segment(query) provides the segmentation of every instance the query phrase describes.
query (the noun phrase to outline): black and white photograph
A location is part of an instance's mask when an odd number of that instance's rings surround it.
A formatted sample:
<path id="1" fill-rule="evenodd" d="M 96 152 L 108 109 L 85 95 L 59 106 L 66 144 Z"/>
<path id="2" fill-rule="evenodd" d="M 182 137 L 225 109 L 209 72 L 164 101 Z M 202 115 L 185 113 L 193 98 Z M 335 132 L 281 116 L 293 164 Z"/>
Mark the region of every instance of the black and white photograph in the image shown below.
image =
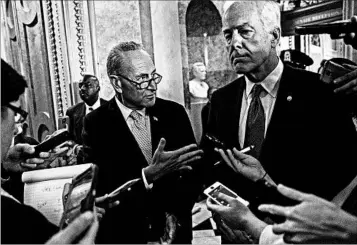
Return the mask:
<path id="1" fill-rule="evenodd" d="M 58 0 L 1 0 L 0 4 L 1 38 L 1 220 L 0 244 L 194 244 L 357 244 L 357 2 L 353 0 Z"/>

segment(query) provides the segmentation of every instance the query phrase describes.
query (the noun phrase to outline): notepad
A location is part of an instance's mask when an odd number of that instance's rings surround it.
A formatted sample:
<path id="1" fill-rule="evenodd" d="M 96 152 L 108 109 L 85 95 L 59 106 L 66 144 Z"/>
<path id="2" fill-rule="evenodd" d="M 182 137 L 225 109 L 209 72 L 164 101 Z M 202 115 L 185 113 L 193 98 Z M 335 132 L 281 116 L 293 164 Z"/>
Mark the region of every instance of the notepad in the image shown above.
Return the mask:
<path id="1" fill-rule="evenodd" d="M 62 196 L 64 185 L 67 183 L 71 183 L 73 177 L 81 173 L 90 167 L 91 164 L 84 164 L 80 165 L 70 166 L 48 169 L 31 171 L 23 173 L 21 181 L 25 183 L 24 188 L 24 204 L 31 206 L 39 211 L 52 223 L 58 226 L 63 212 Z"/>

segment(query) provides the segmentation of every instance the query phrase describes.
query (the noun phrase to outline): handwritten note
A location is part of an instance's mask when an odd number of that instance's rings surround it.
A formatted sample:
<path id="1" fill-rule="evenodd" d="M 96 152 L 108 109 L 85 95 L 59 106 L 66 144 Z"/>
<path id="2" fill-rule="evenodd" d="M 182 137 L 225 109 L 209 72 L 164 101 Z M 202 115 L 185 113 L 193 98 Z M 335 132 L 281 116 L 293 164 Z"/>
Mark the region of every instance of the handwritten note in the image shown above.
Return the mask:
<path id="1" fill-rule="evenodd" d="M 87 169 L 91 164 L 84 164 L 82 165 L 72 166 L 49 169 L 40 170 L 28 172 L 25 172 L 22 177 L 22 181 L 25 183 L 24 190 L 24 202 L 25 204 L 33 207 L 41 212 L 51 222 L 56 225 L 59 225 L 62 215 L 63 211 L 62 196 L 64 185 L 67 183 L 71 183 L 73 177 L 81 173 Z"/>

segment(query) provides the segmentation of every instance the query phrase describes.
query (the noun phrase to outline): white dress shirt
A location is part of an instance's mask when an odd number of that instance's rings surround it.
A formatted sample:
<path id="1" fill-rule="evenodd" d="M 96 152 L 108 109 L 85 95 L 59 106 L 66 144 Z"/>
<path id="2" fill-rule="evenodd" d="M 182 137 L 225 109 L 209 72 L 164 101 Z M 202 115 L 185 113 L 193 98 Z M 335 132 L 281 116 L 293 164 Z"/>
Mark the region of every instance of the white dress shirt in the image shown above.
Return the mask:
<path id="1" fill-rule="evenodd" d="M 239 130 L 238 134 L 240 147 L 243 147 L 245 138 L 246 124 L 248 113 L 249 107 L 252 100 L 252 96 L 251 91 L 255 84 L 261 84 L 264 89 L 264 91 L 260 94 L 260 98 L 263 106 L 266 120 L 265 121 L 265 135 L 267 130 L 273 111 L 276 100 L 278 88 L 279 88 L 280 81 L 283 71 L 283 63 L 279 58 L 279 62 L 275 69 L 261 82 L 257 83 L 251 82 L 245 75 L 246 88 L 243 93 L 241 106 L 239 126 Z"/>
<path id="2" fill-rule="evenodd" d="M 98 97 L 97 101 L 91 106 L 90 106 L 85 103 L 86 109 L 86 115 L 90 112 L 92 112 L 88 109 L 90 108 L 94 108 L 92 109 L 94 110 L 100 107 L 101 103 L 100 105 L 100 98 Z"/>
<path id="3" fill-rule="evenodd" d="M 130 113 L 131 114 L 133 110 L 127 107 L 119 101 L 117 97 L 115 95 L 115 99 L 118 106 L 130 130 L 132 133 L 132 130 L 135 125 L 134 126 L 134 121 L 132 117 L 130 117 Z M 143 110 L 137 110 L 137 112 L 145 118 L 145 125 L 149 133 L 150 134 L 151 134 L 150 119 L 148 115 L 146 115 L 146 108 L 141 109 Z M 153 184 L 148 184 L 146 177 L 144 173 L 144 167 L 142 170 L 142 175 L 143 181 L 147 190 L 150 190 L 153 186 Z"/>

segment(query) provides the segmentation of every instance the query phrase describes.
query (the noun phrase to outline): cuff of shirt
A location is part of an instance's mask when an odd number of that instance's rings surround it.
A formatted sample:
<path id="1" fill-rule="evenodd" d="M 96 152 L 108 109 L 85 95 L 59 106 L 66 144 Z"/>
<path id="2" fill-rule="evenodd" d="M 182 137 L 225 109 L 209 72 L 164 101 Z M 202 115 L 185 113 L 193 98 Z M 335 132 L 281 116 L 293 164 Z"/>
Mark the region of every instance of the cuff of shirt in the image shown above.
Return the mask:
<path id="1" fill-rule="evenodd" d="M 270 244 L 274 245 L 281 244 L 286 244 L 283 240 L 283 235 L 277 235 L 274 233 L 272 229 L 272 225 L 267 225 L 262 232 L 259 239 L 259 244 Z"/>
<path id="2" fill-rule="evenodd" d="M 145 176 L 144 169 L 143 167 L 142 172 L 142 177 L 146 190 L 151 190 L 153 187 L 153 183 L 152 183 L 149 185 Z"/>

